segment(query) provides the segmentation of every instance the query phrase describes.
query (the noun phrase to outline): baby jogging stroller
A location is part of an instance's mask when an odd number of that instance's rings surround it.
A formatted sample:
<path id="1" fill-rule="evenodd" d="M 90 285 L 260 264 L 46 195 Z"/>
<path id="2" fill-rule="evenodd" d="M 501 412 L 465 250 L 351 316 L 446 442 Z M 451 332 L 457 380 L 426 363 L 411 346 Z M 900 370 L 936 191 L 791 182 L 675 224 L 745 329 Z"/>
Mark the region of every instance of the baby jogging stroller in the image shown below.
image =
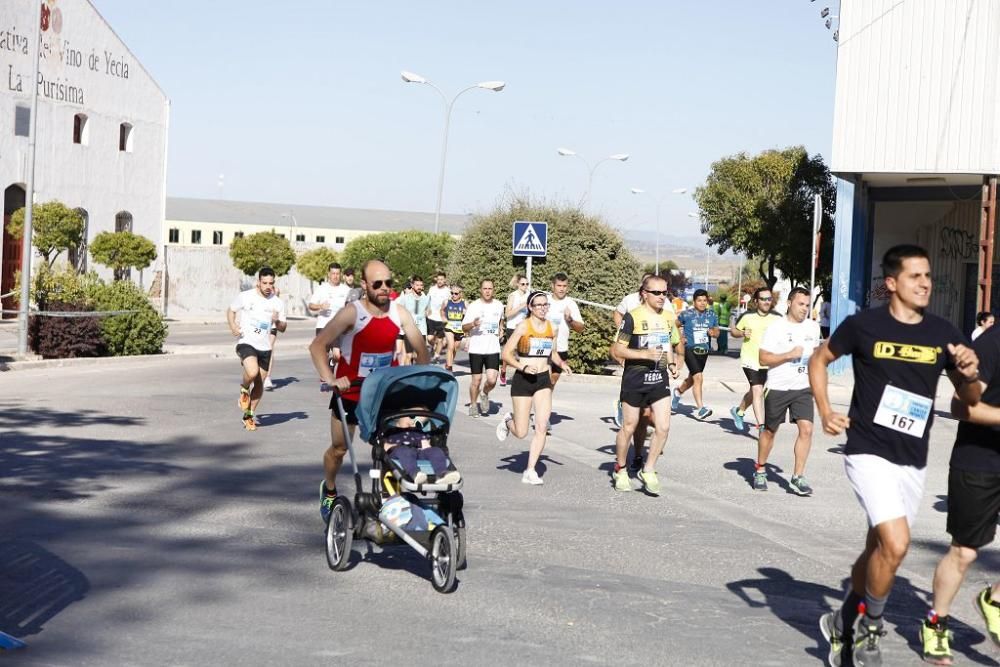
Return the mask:
<path id="1" fill-rule="evenodd" d="M 347 569 L 353 538 L 363 538 L 379 544 L 405 543 L 427 559 L 431 567 L 431 581 L 435 590 L 446 594 L 454 589 L 457 569 L 465 567 L 466 531 L 463 513 L 462 481 L 443 485 L 432 475 L 418 484 L 389 463 L 384 445 L 397 429 L 394 425 L 401 417 L 426 419 L 421 436 L 448 455 L 447 439 L 458 396 L 458 383 L 451 373 L 432 365 L 395 367 L 374 372 L 362 384 L 357 410 L 358 429 L 362 439 L 372 446 L 372 466 L 369 472 L 370 492 L 365 492 L 339 394 L 336 401 L 353 470 L 356 488 L 353 507 L 345 496 L 339 496 L 332 509 L 326 531 L 326 556 L 330 568 L 337 571 Z M 428 409 L 412 409 L 411 406 L 424 406 Z"/>

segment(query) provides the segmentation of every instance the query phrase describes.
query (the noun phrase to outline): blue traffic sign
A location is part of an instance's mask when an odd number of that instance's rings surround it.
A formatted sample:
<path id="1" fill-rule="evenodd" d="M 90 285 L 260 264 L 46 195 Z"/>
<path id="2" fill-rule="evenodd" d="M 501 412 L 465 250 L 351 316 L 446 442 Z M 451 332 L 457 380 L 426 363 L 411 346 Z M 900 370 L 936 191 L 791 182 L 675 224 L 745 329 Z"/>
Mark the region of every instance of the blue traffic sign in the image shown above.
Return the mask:
<path id="1" fill-rule="evenodd" d="M 547 223 L 543 221 L 514 221 L 513 226 L 513 256 L 532 257 L 545 257 L 547 252 Z"/>

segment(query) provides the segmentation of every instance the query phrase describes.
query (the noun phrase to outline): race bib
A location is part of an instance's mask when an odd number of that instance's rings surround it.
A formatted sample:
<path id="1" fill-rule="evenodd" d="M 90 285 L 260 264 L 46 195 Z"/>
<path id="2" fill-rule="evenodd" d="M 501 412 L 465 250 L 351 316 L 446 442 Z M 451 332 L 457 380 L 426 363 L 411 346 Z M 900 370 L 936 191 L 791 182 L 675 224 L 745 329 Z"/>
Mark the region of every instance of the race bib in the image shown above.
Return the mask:
<path id="1" fill-rule="evenodd" d="M 499 320 L 483 320 L 481 322 L 480 329 L 481 333 L 497 335 L 499 332 Z"/>
<path id="2" fill-rule="evenodd" d="M 390 367 L 393 359 L 393 352 L 386 353 L 362 353 L 359 362 L 358 377 L 366 377 L 376 370 Z"/>
<path id="3" fill-rule="evenodd" d="M 919 438 L 923 437 L 929 417 L 933 408 L 933 399 L 901 389 L 891 385 L 887 385 L 884 390 L 874 418 L 875 423 L 899 432 Z"/>
<path id="4" fill-rule="evenodd" d="M 529 345 L 528 356 L 539 357 L 548 356 L 552 353 L 553 341 L 549 338 L 543 338 L 529 337 Z"/>
<path id="5" fill-rule="evenodd" d="M 794 359 L 791 363 L 796 369 L 797 373 L 802 374 L 807 373 L 811 354 L 805 354 L 798 358 Z"/>
<path id="6" fill-rule="evenodd" d="M 670 334 L 666 332 L 654 332 L 646 336 L 645 345 L 644 345 L 647 349 L 660 348 L 660 347 L 665 348 L 670 346 Z"/>
<path id="7" fill-rule="evenodd" d="M 694 333 L 694 341 L 693 341 L 695 345 L 705 345 L 709 343 L 709 338 L 708 331 L 704 330 L 695 330 Z"/>

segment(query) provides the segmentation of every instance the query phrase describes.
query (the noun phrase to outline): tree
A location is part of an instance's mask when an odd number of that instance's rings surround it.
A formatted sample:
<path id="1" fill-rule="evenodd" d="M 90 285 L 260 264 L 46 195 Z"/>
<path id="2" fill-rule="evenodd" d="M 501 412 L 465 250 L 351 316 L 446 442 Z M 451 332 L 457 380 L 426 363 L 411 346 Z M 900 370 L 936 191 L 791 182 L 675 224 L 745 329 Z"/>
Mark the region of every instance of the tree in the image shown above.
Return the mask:
<path id="1" fill-rule="evenodd" d="M 230 246 L 230 256 L 235 267 L 248 276 L 255 276 L 263 266 L 267 266 L 273 269 L 278 277 L 287 275 L 295 263 L 296 257 L 290 243 L 287 239 L 273 231 L 254 233 L 244 237 L 234 238 Z"/>
<path id="2" fill-rule="evenodd" d="M 819 155 L 809 156 L 804 147 L 798 146 L 781 150 L 767 150 L 752 158 L 743 152 L 714 162 L 706 184 L 696 189 L 695 198 L 701 210 L 702 232 L 708 235 L 708 243 L 721 253 L 731 249 L 748 257 L 758 258 L 757 274 L 772 288 L 777 279 L 776 270 L 780 270 L 794 285 L 807 280 L 810 274 L 812 240 L 813 194 L 820 194 L 823 199 L 823 216 L 821 227 L 820 265 L 817 271 L 817 285 L 828 281 L 832 263 L 833 233 L 833 216 L 835 209 L 835 189 L 829 170 Z"/>
<path id="3" fill-rule="evenodd" d="M 97 262 L 114 270 L 114 281 L 127 279 L 130 269 L 134 268 L 141 271 L 149 266 L 157 256 L 156 244 L 143 236 L 126 231 L 116 232 L 105 231 L 96 236 L 90 246 L 91 257 Z"/>
<path id="4" fill-rule="evenodd" d="M 328 268 L 330 264 L 337 261 L 337 253 L 326 246 L 322 246 L 302 253 L 296 260 L 296 267 L 300 275 L 304 276 L 312 282 L 319 282 L 325 279 L 328 273 Z"/>
<path id="5" fill-rule="evenodd" d="M 509 282 L 513 274 L 526 272 L 524 258 L 512 257 L 514 220 L 544 221 L 548 223 L 547 257 L 533 259 L 533 288 L 549 289 L 552 275 L 560 271 L 567 273 L 571 282 L 572 295 L 597 303 L 615 306 L 625 294 L 635 291 L 641 276 L 640 265 L 629 250 L 620 234 L 596 217 L 587 215 L 577 208 L 561 208 L 548 204 L 531 202 L 527 197 L 515 196 L 486 215 L 477 217 L 456 245 L 448 270 L 448 276 L 464 284 L 468 300 L 477 299 L 480 280 L 488 278 L 494 280 L 497 299 L 506 300 Z M 571 362 L 575 371 L 602 372 L 607 365 L 609 348 L 615 330 L 609 309 L 580 305 L 587 329 L 581 334 L 573 334 Z"/>
<path id="6" fill-rule="evenodd" d="M 59 201 L 52 201 L 33 206 L 32 243 L 50 268 L 62 252 L 80 246 L 85 228 L 85 221 L 78 211 L 69 208 Z M 13 213 L 7 231 L 16 238 L 21 238 L 24 226 L 25 209 L 21 208 Z"/>
<path id="7" fill-rule="evenodd" d="M 685 274 L 673 260 L 666 260 L 660 263 L 660 275 L 667 283 L 667 289 L 673 292 L 679 293 L 688 287 L 689 281 Z M 647 263 L 642 268 L 642 273 L 647 273 L 651 274 L 655 273 L 656 264 L 652 263 Z"/>
<path id="8" fill-rule="evenodd" d="M 341 255 L 344 264 L 359 269 L 368 259 L 381 259 L 387 264 L 398 279 L 418 275 L 426 279 L 447 264 L 456 242 L 448 233 L 434 233 L 415 230 L 408 231 L 370 234 L 356 238 L 348 243 Z"/>

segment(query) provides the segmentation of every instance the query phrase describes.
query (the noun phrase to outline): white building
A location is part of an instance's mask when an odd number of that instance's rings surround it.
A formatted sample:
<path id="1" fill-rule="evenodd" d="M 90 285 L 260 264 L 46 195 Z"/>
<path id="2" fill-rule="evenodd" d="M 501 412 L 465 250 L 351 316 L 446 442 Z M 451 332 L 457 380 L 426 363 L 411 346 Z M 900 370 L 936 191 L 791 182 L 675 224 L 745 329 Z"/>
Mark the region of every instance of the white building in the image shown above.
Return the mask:
<path id="1" fill-rule="evenodd" d="M 935 279 L 930 309 L 970 333 L 976 311 L 996 308 L 1000 281 L 994 238 L 997 176 L 1000 172 L 1000 57 L 1000 3 L 995 0 L 841 0 L 831 169 L 838 178 L 832 319 L 833 328 L 856 309 L 881 304 L 886 297 L 879 264 L 885 250 L 898 243 L 916 243 L 928 249 Z"/>
<path id="2" fill-rule="evenodd" d="M 166 95 L 88 0 L 42 0 L 42 36 L 40 70 L 37 82 L 32 83 L 34 26 L 39 0 L 1 0 L 0 5 L 0 119 L 0 186 L 3 193 L 4 233 L 2 248 L 2 294 L 11 291 L 20 262 L 21 242 L 5 233 L 10 214 L 24 205 L 27 184 L 30 105 L 33 86 L 38 88 L 34 198 L 36 203 L 58 200 L 81 211 L 87 221 L 87 240 L 104 231 L 130 230 L 155 242 L 162 250 L 169 104 Z M 74 253 L 78 266 L 88 261 L 85 246 Z"/>

